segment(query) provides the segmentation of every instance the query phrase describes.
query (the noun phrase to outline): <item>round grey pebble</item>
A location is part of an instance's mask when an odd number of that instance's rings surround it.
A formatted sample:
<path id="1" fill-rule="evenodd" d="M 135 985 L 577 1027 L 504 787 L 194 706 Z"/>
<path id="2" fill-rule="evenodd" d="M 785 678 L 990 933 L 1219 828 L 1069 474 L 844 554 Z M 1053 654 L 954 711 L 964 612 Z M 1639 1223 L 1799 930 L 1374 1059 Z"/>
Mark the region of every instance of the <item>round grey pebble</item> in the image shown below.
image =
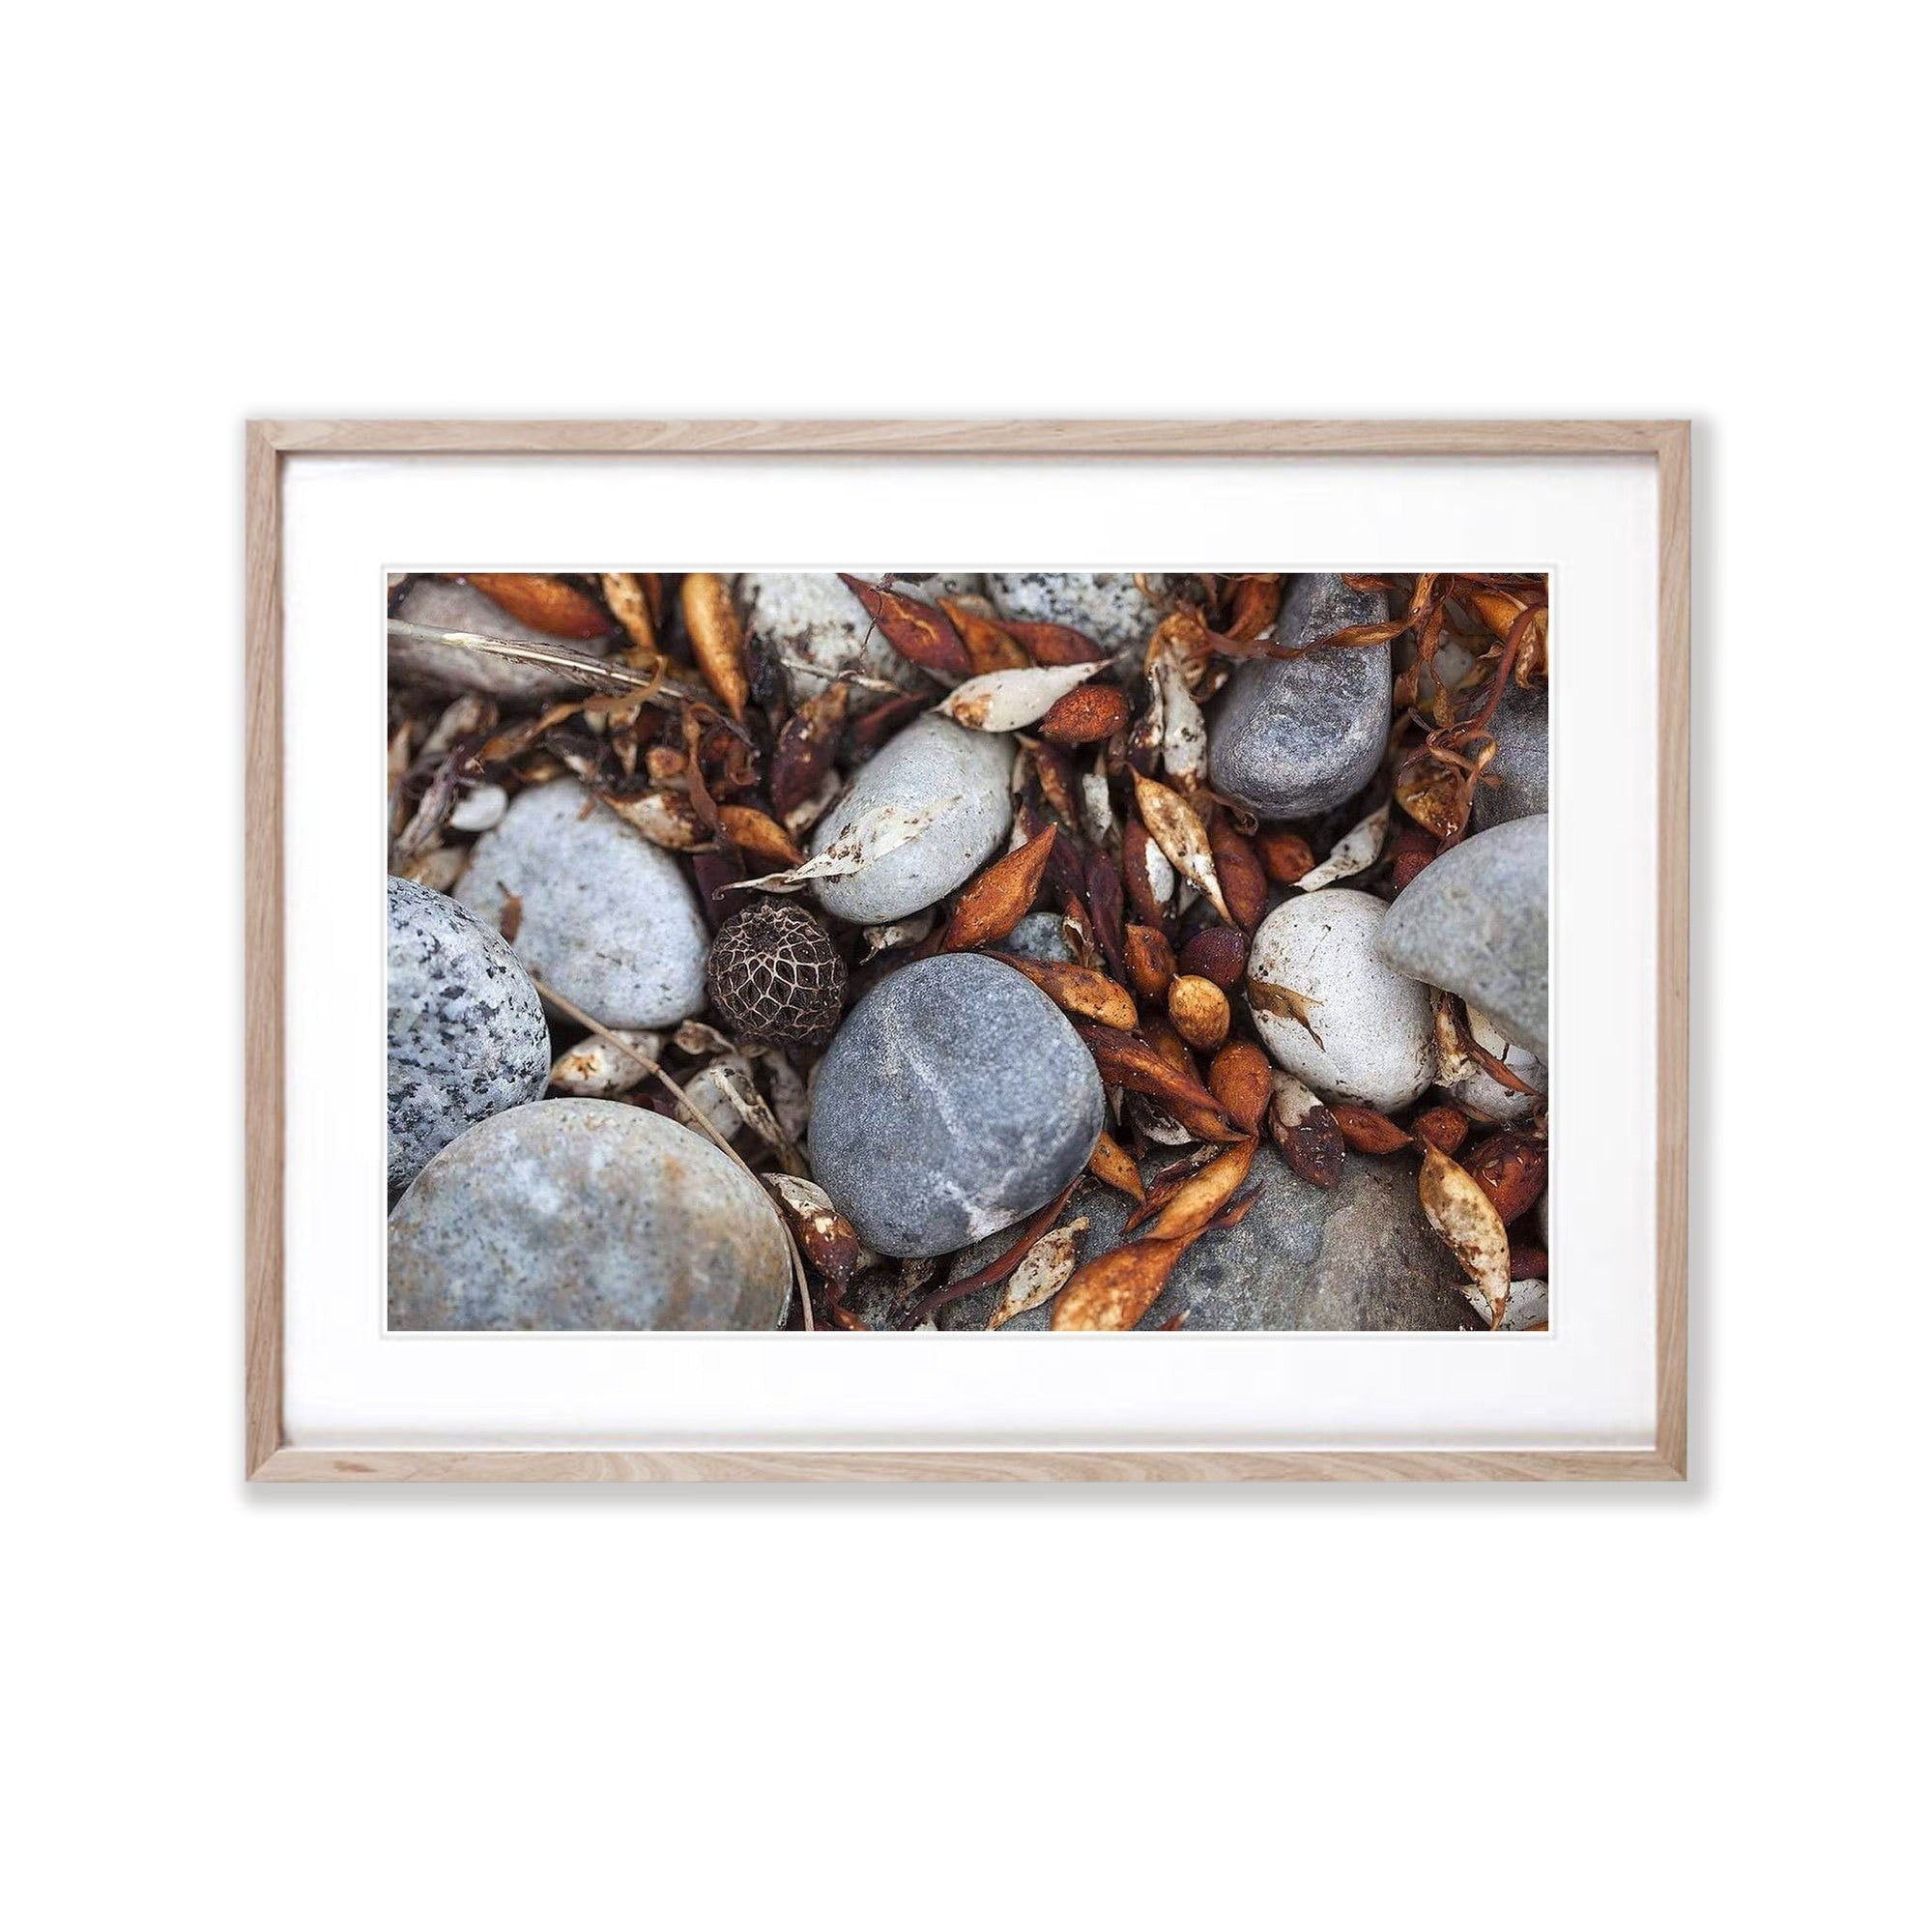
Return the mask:
<path id="1" fill-rule="evenodd" d="M 489 925 L 500 925 L 508 893 L 522 900 L 512 946 L 531 973 L 609 1027 L 651 1029 L 692 1016 L 705 1007 L 709 938 L 694 893 L 678 861 L 633 830 L 572 779 L 561 778 L 518 793 L 501 822 L 477 840 L 454 895 Z"/>
<path id="2" fill-rule="evenodd" d="M 1142 592 L 1133 573 L 1024 572 L 988 574 L 987 590 L 998 615 L 1018 620 L 1053 622 L 1080 631 L 1110 655 L 1145 644 L 1163 617 L 1162 609 Z"/>
<path id="3" fill-rule="evenodd" d="M 926 830 L 848 877 L 823 880 L 815 889 L 825 911 L 858 925 L 900 919 L 934 904 L 960 885 L 1001 848 L 1012 822 L 1011 777 L 1015 747 L 1009 735 L 972 732 L 928 712 L 900 732 L 858 772 L 845 795 L 821 819 L 811 837 L 815 856 L 855 827 L 867 815 L 888 804 L 916 812 L 954 801 Z"/>
<path id="4" fill-rule="evenodd" d="M 467 690 L 508 701 L 538 701 L 581 688 L 570 679 L 537 667 L 427 640 L 390 637 L 388 658 L 391 676 L 447 691 Z M 553 644 L 582 655 L 606 656 L 608 642 L 556 638 L 520 622 L 469 584 L 453 578 L 420 577 L 408 588 L 395 614 L 400 619 L 440 629 L 474 633 L 512 642 Z"/>
<path id="5" fill-rule="evenodd" d="M 770 1330 L 784 1319 L 790 1288 L 789 1252 L 776 1211 L 759 1184 L 710 1141 L 658 1114 L 619 1102 L 566 1098 L 512 1109 L 471 1129 L 431 1161 L 390 1215 L 389 1228 L 389 1326 L 403 1330 Z"/>
<path id="6" fill-rule="evenodd" d="M 892 1256 L 941 1254 L 1024 1219 L 1051 1201 L 1086 1164 L 1105 1121 L 1104 1093 L 1093 1060 L 1063 1014 L 1021 974 L 988 957 L 960 954 L 937 957 L 899 968 L 865 996 L 843 1024 L 817 1075 L 809 1135 L 814 1175 L 871 1249 Z"/>
<path id="7" fill-rule="evenodd" d="M 1210 727 L 1210 768 L 1214 788 L 1265 819 L 1312 817 L 1343 804 L 1373 779 L 1385 750 L 1392 711 L 1392 664 L 1388 645 L 1336 648 L 1294 660 L 1251 660 L 1236 668 Z M 1385 620 L 1388 607 L 1382 592 L 1352 591 L 1339 575 L 1304 574 L 1294 578 L 1282 612 L 1278 632 L 1283 643 L 1302 649 L 1341 629 Z"/>
<path id="8" fill-rule="evenodd" d="M 1391 906 L 1377 940 L 1382 957 L 1401 973 L 1459 995 L 1482 1009 L 1502 1034 L 1548 1062 L 1548 819 L 1539 813 L 1478 833 L 1427 865 Z"/>
<path id="9" fill-rule="evenodd" d="M 1548 698 L 1546 689 L 1524 690 L 1512 680 L 1490 724 L 1497 750 L 1485 774 L 1498 782 L 1477 784 L 1472 795 L 1471 825 L 1480 831 L 1528 816 L 1547 813 L 1549 786 Z"/>
<path id="10" fill-rule="evenodd" d="M 413 881 L 391 877 L 388 879 L 388 1174 L 391 1191 L 407 1186 L 436 1153 L 479 1119 L 541 1097 L 550 1062 L 549 1035 L 536 990 L 507 944 L 456 902 Z"/>

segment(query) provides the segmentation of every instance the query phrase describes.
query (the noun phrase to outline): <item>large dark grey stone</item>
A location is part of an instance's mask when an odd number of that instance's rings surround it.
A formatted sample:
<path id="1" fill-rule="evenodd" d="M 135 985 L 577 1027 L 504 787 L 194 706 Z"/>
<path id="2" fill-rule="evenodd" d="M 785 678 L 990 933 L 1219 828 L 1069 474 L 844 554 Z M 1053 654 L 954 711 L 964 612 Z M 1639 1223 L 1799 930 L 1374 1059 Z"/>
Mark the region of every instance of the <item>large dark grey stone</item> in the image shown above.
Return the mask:
<path id="1" fill-rule="evenodd" d="M 1497 777 L 1498 784 L 1479 783 L 1473 793 L 1471 826 L 1480 831 L 1528 816 L 1547 813 L 1549 779 L 1547 689 L 1524 690 L 1512 680 L 1490 724 L 1497 749 L 1485 774 Z"/>
<path id="2" fill-rule="evenodd" d="M 390 1190 L 408 1186 L 431 1157 L 476 1121 L 541 1096 L 550 1061 L 549 1035 L 537 992 L 507 943 L 451 898 L 392 876 L 388 880 L 388 1171 Z"/>
<path id="3" fill-rule="evenodd" d="M 869 1247 L 894 1256 L 940 1254 L 1026 1218 L 1057 1195 L 1087 1161 L 1104 1122 L 1104 1094 L 1093 1060 L 1062 1013 L 1020 973 L 989 957 L 939 955 L 897 969 L 866 995 L 844 1022 L 816 1075 L 808 1141 L 815 1176 Z"/>
<path id="4" fill-rule="evenodd" d="M 1477 834 L 1428 864 L 1395 901 L 1381 926 L 1378 942 L 1383 957 L 1401 973 L 1460 995 L 1480 1008 L 1504 1035 L 1548 1061 L 1548 819 L 1534 814 Z"/>
<path id="5" fill-rule="evenodd" d="M 1472 1330 L 1485 1327 L 1460 1290 L 1461 1269 L 1421 1212 L 1414 1157 L 1348 1155 L 1338 1187 L 1322 1191 L 1297 1176 L 1271 1145 L 1258 1149 L 1248 1179 L 1261 1184 L 1262 1194 L 1239 1226 L 1203 1236 L 1186 1253 L 1139 1328 L 1150 1331 L 1184 1313 L 1186 1331 L 1285 1330 Z M 1083 1238 L 1082 1262 L 1122 1242 L 1130 1204 L 1118 1193 L 1095 1183 L 1081 1189 L 1061 1219 L 1083 1214 L 1093 1223 Z M 940 1329 L 984 1330 L 1005 1290 L 995 1285 L 947 1305 L 937 1316 Z M 961 1280 L 994 1260 L 1009 1237 L 985 1240 L 956 1259 L 950 1278 Z M 1052 1303 L 1008 1323 L 1015 1331 L 1051 1328 Z M 1142 1175 L 1150 1178 L 1170 1155 L 1144 1162 Z"/>
<path id="6" fill-rule="evenodd" d="M 1252 660 L 1236 668 L 1210 727 L 1210 776 L 1215 789 L 1267 819 L 1306 818 L 1343 804 L 1373 778 L 1386 747 L 1392 708 L 1392 672 L 1389 647 L 1340 647 L 1292 661 Z M 1337 575 L 1302 574 L 1291 585 L 1278 624 L 1281 641 L 1297 649 L 1347 627 L 1386 620 L 1387 605 L 1383 592 L 1353 591 Z"/>
<path id="7" fill-rule="evenodd" d="M 410 1330 L 694 1330 L 776 1328 L 784 1317 L 790 1288 L 789 1253 L 777 1212 L 758 1183 L 714 1144 L 668 1118 L 620 1102 L 566 1098 L 512 1109 L 469 1130 L 429 1163 L 389 1218 L 389 1327 Z"/>

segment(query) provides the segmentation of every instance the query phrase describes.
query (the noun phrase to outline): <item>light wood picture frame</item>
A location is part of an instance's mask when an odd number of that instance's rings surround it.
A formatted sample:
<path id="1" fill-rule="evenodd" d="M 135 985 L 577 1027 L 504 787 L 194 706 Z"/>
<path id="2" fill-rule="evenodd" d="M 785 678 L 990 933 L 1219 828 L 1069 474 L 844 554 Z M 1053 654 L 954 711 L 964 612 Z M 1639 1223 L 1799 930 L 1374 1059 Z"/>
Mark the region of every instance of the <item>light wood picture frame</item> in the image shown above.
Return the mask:
<path id="1" fill-rule="evenodd" d="M 1687 1476 L 1690 574 L 1690 424 L 1680 420 L 1465 421 L 254 420 L 245 427 L 245 1012 L 246 1089 L 245 1473 L 265 1482 L 931 1481 L 1677 1481 Z M 283 459 L 293 455 L 577 455 L 1146 459 L 1341 456 L 1443 458 L 1643 457 L 1657 464 L 1658 610 L 1657 927 L 1656 1434 L 1649 1448 L 1534 1450 L 891 1451 L 796 1448 L 761 1452 L 295 1447 L 286 1440 L 283 1420 L 284 1232 L 283 674 L 281 587 Z"/>

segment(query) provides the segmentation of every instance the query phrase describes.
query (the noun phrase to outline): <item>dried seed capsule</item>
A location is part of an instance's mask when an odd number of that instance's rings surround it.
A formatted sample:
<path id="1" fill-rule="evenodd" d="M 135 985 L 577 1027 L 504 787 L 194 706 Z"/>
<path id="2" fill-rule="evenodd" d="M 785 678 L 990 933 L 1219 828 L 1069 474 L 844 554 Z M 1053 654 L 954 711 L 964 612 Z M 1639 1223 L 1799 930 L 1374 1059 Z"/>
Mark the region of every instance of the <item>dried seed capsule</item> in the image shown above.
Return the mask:
<path id="1" fill-rule="evenodd" d="M 726 923 L 713 942 L 708 968 L 712 1004 L 745 1040 L 804 1044 L 825 1039 L 839 1023 L 846 981 L 845 966 L 824 928 L 800 907 L 764 901 L 741 909 Z"/>
<path id="2" fill-rule="evenodd" d="M 1174 979 L 1168 991 L 1168 1015 L 1177 1031 L 1195 1048 L 1206 1052 L 1218 1047 L 1226 1037 L 1230 1020 L 1227 998 L 1221 988 L 1202 976 L 1184 974 Z"/>

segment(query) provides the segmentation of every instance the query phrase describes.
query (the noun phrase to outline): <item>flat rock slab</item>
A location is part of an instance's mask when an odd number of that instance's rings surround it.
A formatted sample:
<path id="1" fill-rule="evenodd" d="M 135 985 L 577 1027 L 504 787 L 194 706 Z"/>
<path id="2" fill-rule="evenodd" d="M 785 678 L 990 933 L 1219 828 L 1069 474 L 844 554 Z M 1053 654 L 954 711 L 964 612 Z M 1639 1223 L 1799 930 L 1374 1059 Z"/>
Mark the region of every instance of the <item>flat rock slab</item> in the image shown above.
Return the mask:
<path id="1" fill-rule="evenodd" d="M 519 793 L 500 823 L 477 840 L 454 895 L 485 923 L 500 926 L 508 893 L 522 901 L 512 948 L 533 974 L 609 1027 L 652 1028 L 695 1015 L 706 1005 L 709 936 L 683 869 L 674 856 L 649 843 L 567 777 Z"/>
<path id="2" fill-rule="evenodd" d="M 1216 709 L 1209 739 L 1211 782 L 1216 790 L 1267 819 L 1304 819 L 1341 806 L 1373 779 L 1386 746 L 1392 707 L 1392 661 L 1388 645 L 1334 648 L 1292 661 L 1252 660 L 1237 666 Z M 1388 607 L 1383 592 L 1353 591 L 1337 575 L 1302 574 L 1290 586 L 1278 625 L 1281 642 L 1302 649 L 1343 628 L 1385 620 Z"/>
<path id="3" fill-rule="evenodd" d="M 512 1107 L 541 1098 L 550 1063 L 550 1040 L 539 996 L 505 939 L 453 900 L 407 879 L 388 879 L 388 1174 L 391 1191 L 409 1185 L 429 1159 L 474 1123 Z"/>
<path id="4" fill-rule="evenodd" d="M 472 1128 L 432 1160 L 391 1213 L 389 1227 L 389 1325 L 402 1330 L 773 1330 L 784 1318 L 790 1287 L 789 1251 L 776 1211 L 757 1182 L 706 1139 L 660 1115 L 620 1102 L 568 1098 L 515 1108 Z"/>
<path id="5" fill-rule="evenodd" d="M 842 798 L 821 820 L 811 835 L 811 851 L 817 855 L 883 805 L 924 812 L 950 798 L 954 801 L 925 831 L 849 877 L 820 882 L 816 895 L 826 912 L 860 925 L 903 918 L 935 904 L 961 884 L 1000 850 L 1013 821 L 1010 783 L 1015 747 L 1009 735 L 971 732 L 929 712 L 903 729 L 860 770 Z"/>
<path id="6" fill-rule="evenodd" d="M 1085 1165 L 1104 1123 L 1105 1096 L 1092 1058 L 1061 1012 L 1015 969 L 981 955 L 941 955 L 898 968 L 867 994 L 847 1018 L 816 1074 L 808 1140 L 815 1176 L 870 1248 L 891 1256 L 938 1255 L 1026 1218 L 1053 1198 Z"/>
<path id="7" fill-rule="evenodd" d="M 1382 957 L 1401 973 L 1453 993 L 1481 1008 L 1506 1037 L 1548 1061 L 1548 820 L 1546 815 L 1531 815 L 1474 835 L 1426 866 L 1392 905 L 1377 938 Z"/>
<path id="8" fill-rule="evenodd" d="M 1422 1215 L 1414 1157 L 1348 1155 L 1339 1186 L 1325 1191 L 1300 1179 L 1270 1145 L 1258 1148 L 1249 1180 L 1261 1183 L 1261 1195 L 1239 1226 L 1204 1236 L 1182 1256 L 1165 1290 L 1138 1327 L 1151 1331 L 1183 1314 L 1185 1331 L 1298 1330 L 1479 1330 L 1486 1327 L 1460 1290 L 1461 1269 Z M 1086 1261 L 1121 1243 L 1131 1204 L 1114 1190 L 1086 1185 L 1060 1218 L 1090 1217 L 1081 1258 Z M 940 1329 L 984 1330 L 1005 1290 L 995 1285 L 947 1305 L 937 1315 Z M 995 1259 L 1006 1242 L 995 1236 L 959 1256 L 950 1278 L 964 1279 Z M 1048 1330 L 1052 1320 L 1052 1303 L 1009 1322 L 1013 1330 Z M 1146 1160 L 1141 1172 L 1149 1180 L 1172 1155 Z"/>

